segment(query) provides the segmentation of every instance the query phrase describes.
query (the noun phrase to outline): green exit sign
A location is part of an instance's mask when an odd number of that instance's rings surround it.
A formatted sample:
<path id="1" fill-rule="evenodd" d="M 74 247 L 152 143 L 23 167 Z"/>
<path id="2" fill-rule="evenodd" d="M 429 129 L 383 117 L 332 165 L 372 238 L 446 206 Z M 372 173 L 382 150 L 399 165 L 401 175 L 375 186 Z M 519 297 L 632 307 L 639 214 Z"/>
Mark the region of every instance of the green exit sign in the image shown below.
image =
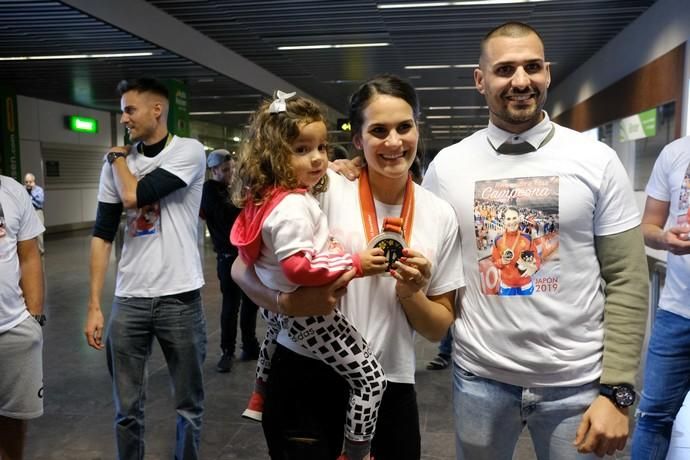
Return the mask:
<path id="1" fill-rule="evenodd" d="M 86 133 L 98 133 L 98 122 L 96 119 L 84 117 L 76 116 L 68 116 L 68 123 L 69 129 L 75 132 Z"/>

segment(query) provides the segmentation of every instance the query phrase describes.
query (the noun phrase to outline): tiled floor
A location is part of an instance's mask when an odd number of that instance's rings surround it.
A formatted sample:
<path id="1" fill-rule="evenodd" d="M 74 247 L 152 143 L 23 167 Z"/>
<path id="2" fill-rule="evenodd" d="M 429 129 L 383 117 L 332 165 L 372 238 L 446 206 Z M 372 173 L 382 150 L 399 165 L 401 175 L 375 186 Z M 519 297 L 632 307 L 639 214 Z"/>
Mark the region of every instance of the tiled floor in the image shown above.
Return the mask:
<path id="1" fill-rule="evenodd" d="M 45 416 L 30 423 L 26 459 L 31 460 L 114 460 L 114 445 L 112 431 L 113 408 L 110 383 L 104 353 L 88 348 L 83 335 L 83 329 L 88 291 L 88 254 L 90 237 L 83 233 L 48 237 L 46 242 L 47 302 L 49 321 L 45 329 Z M 216 319 L 219 315 L 219 289 L 215 271 L 215 257 L 207 244 L 203 248 L 206 285 L 203 290 L 208 322 L 209 356 L 205 365 L 206 411 L 202 439 L 202 459 L 249 460 L 267 459 L 267 454 L 260 425 L 246 421 L 239 416 L 250 392 L 254 373 L 254 362 L 237 362 L 229 375 L 215 372 L 220 334 Z M 422 458 L 426 460 L 450 460 L 454 458 L 453 430 L 449 371 L 427 371 L 423 365 L 436 354 L 436 346 L 420 338 L 417 343 L 418 361 L 417 385 L 422 433 Z M 161 352 L 157 348 L 150 362 L 146 415 L 147 460 L 170 459 L 174 437 L 174 416 L 166 367 Z M 522 435 L 515 460 L 530 460 L 535 458 L 528 436 Z M 107 314 L 114 286 L 114 267 L 111 263 L 103 295 L 103 307 Z M 257 333 L 264 334 L 261 325 Z M 619 454 L 618 459 L 630 458 Z"/>

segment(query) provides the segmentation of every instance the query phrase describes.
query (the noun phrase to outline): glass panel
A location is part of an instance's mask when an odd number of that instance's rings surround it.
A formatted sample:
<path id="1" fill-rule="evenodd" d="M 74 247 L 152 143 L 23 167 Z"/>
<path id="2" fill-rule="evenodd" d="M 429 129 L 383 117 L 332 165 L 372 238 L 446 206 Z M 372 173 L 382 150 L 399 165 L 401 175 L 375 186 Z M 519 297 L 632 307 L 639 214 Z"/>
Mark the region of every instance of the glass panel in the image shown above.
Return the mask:
<path id="1" fill-rule="evenodd" d="M 644 190 L 650 177 L 653 166 L 659 154 L 665 145 L 674 140 L 675 112 L 675 102 L 671 102 L 657 107 L 656 128 L 656 136 L 636 140 L 630 142 L 635 142 L 635 165 L 633 179 L 633 186 L 634 190 Z"/>
<path id="2" fill-rule="evenodd" d="M 634 191 L 644 191 L 652 170 L 655 161 L 664 146 L 674 140 L 675 114 L 675 102 L 670 102 L 656 108 L 656 135 L 629 141 L 620 141 L 620 134 L 621 124 L 619 119 L 598 127 L 598 139 L 614 149 L 618 154 L 630 178 Z"/>

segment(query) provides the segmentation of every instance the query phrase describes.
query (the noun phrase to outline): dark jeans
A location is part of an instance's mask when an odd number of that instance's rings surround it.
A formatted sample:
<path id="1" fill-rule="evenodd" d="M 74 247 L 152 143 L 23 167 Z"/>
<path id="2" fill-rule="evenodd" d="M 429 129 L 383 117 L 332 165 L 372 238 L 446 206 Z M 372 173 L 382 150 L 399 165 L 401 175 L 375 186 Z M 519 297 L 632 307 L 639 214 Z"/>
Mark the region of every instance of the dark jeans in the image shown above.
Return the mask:
<path id="1" fill-rule="evenodd" d="M 144 456 L 144 404 L 146 399 L 147 363 L 151 354 L 154 338 L 158 341 L 165 357 L 171 379 L 177 415 L 177 429 L 174 459 L 198 460 L 202 419 L 204 408 L 203 364 L 206 353 L 206 324 L 199 290 L 180 294 L 153 298 L 132 298 L 114 297 L 106 341 L 108 365 L 113 381 L 113 391 L 116 415 L 115 423 L 117 458 L 124 460 L 142 460 Z"/>
<path id="2" fill-rule="evenodd" d="M 343 443 L 345 416 L 347 409 L 348 387 L 345 381 L 327 365 L 318 360 L 300 356 L 279 345 L 273 358 L 262 422 L 271 460 L 312 460 L 335 459 L 340 455 Z M 420 443 L 419 420 L 414 385 L 388 382 L 379 411 L 376 433 L 372 443 L 372 454 L 378 460 L 418 460 L 420 456 Z"/>
<path id="3" fill-rule="evenodd" d="M 231 274 L 231 268 L 236 256 L 222 254 L 217 254 L 217 274 L 219 279 L 222 296 L 221 325 L 221 349 L 233 354 L 235 350 L 237 331 L 238 314 L 239 314 L 242 345 L 245 350 L 258 350 L 258 343 L 255 332 L 258 307 L 249 299 L 232 279 Z"/>

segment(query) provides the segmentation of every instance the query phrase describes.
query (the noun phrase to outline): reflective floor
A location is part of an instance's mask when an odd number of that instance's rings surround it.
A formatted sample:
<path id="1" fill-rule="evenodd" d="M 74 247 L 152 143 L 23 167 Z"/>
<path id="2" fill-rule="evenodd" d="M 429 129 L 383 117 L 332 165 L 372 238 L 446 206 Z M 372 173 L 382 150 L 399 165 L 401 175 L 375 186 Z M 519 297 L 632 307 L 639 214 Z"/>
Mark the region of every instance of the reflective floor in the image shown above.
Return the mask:
<path id="1" fill-rule="evenodd" d="M 45 415 L 29 424 L 26 459 L 110 460 L 115 458 L 112 428 L 113 408 L 110 382 L 104 353 L 88 348 L 83 335 L 83 329 L 88 291 L 88 255 L 90 238 L 85 231 L 46 237 L 47 311 L 49 321 L 45 328 Z M 214 368 L 219 357 L 219 287 L 215 272 L 215 256 L 206 241 L 202 246 L 206 284 L 203 291 L 208 323 L 209 353 L 205 366 L 206 410 L 202 438 L 202 459 L 267 459 L 261 427 L 239 417 L 251 392 L 255 362 L 236 362 L 230 374 L 218 374 Z M 436 345 L 418 337 L 417 348 L 417 386 L 422 432 L 422 458 L 428 460 L 454 460 L 454 444 L 449 370 L 427 371 L 424 366 L 436 353 Z M 160 348 L 156 347 L 149 365 L 149 381 L 146 405 L 146 460 L 171 459 L 174 436 L 174 412 L 166 366 Z M 104 314 L 108 314 L 114 286 L 114 258 L 106 279 L 103 297 Z M 515 460 L 530 460 L 535 458 L 528 436 L 523 433 Z M 260 318 L 257 333 L 261 337 L 264 331 Z M 615 458 L 630 458 L 622 454 Z"/>

